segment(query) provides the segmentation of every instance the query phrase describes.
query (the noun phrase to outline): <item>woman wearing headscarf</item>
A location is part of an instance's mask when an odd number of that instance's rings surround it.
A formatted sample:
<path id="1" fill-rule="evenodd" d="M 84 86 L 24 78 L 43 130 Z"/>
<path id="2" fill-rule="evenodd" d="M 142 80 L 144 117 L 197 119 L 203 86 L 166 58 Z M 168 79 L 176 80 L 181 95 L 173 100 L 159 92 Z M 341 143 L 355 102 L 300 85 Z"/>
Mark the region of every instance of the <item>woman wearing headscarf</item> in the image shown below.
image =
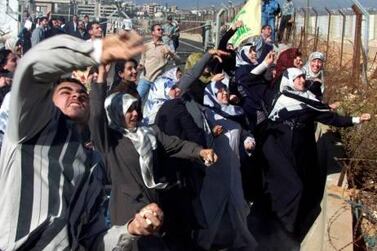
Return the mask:
<path id="1" fill-rule="evenodd" d="M 339 127 L 345 127 L 364 122 L 370 120 L 370 114 L 364 114 L 359 117 L 342 117 L 331 111 L 328 105 L 321 102 L 305 87 L 305 73 L 299 68 L 288 68 L 283 75 L 280 88 L 281 93 L 274 105 L 270 114 L 265 139 L 261 144 L 265 164 L 263 168 L 264 185 L 265 191 L 255 201 L 250 225 L 261 246 L 261 250 L 292 250 L 298 248 L 320 211 L 320 204 L 323 194 L 325 174 L 318 165 L 316 144 L 314 136 L 314 126 L 316 121 Z"/>
<path id="2" fill-rule="evenodd" d="M 323 102 L 324 90 L 325 92 L 324 71 L 323 66 L 325 59 L 323 53 L 317 51 L 310 54 L 307 62 L 302 69 L 306 75 L 306 83 L 307 89 L 311 91 L 315 95 L 317 99 Z M 328 167 L 329 165 L 328 161 L 329 157 L 329 145 L 326 141 L 331 137 L 333 138 L 330 140 L 337 140 L 333 132 L 329 126 L 321 123 L 317 123 L 315 135 L 317 142 L 318 157 L 319 161 L 321 167 Z M 335 110 L 339 106 L 339 102 L 336 102 L 329 105 L 331 109 Z M 326 135 L 326 138 L 321 136 Z"/>
<path id="3" fill-rule="evenodd" d="M 162 76 L 157 78 L 150 88 L 147 100 L 145 102 L 143 112 L 144 117 L 142 121 L 144 125 L 150 125 L 154 124 L 156 115 L 163 104 L 168 100 L 176 98 L 180 96 L 181 92 L 177 86 L 177 82 L 178 82 L 182 75 L 181 71 L 177 66 L 164 73 Z"/>
<path id="4" fill-rule="evenodd" d="M 250 73 L 254 71 L 254 74 L 258 75 L 266 69 L 268 67 L 264 67 L 260 70 L 255 71 L 255 68 L 259 65 L 260 67 L 263 66 L 263 62 L 264 58 L 263 59 L 257 58 L 256 46 L 252 44 L 250 44 L 243 46 L 237 53 L 236 62 L 235 79 L 237 83 L 243 82 L 249 78 L 250 78 Z"/>
<path id="5" fill-rule="evenodd" d="M 302 55 L 301 51 L 297 48 L 290 48 L 285 50 L 278 55 L 278 58 L 276 64 L 276 75 L 274 79 L 273 80 L 272 84 L 277 87 L 277 91 L 279 90 L 280 82 L 282 78 L 282 76 L 285 70 L 292 67 L 301 68 L 303 67 Z"/>
<path id="6" fill-rule="evenodd" d="M 243 108 L 249 121 L 250 129 L 254 134 L 257 125 L 261 122 L 262 118 L 261 116 L 264 112 L 264 108 L 265 96 L 268 91 L 269 85 L 271 78 L 269 77 L 271 69 L 271 66 L 274 60 L 274 52 L 272 51 L 268 53 L 263 62 L 259 63 L 256 57 L 257 55 L 254 46 L 251 46 L 248 55 L 249 63 L 245 65 L 238 67 L 236 71 L 236 79 L 238 86 L 238 91 L 241 97 L 240 104 Z M 263 116 L 264 118 L 267 116 Z"/>
<path id="7" fill-rule="evenodd" d="M 111 223 L 115 225 L 126 222 L 141 208 L 147 204 L 159 201 L 159 193 L 171 186 L 168 180 L 163 177 L 164 170 L 159 165 L 159 156 L 164 155 L 193 160 L 203 160 L 210 164 L 217 158 L 211 149 L 204 149 L 196 144 L 165 135 L 156 127 L 149 127 L 139 126 L 141 115 L 140 104 L 136 98 L 128 94 L 120 92 L 114 93 L 106 98 L 106 84 L 103 84 L 104 78 L 102 69 L 97 78 L 98 83 L 93 83 L 90 95 L 90 102 L 91 114 L 89 123 L 94 146 L 103 153 L 106 165 L 111 172 L 112 190 L 110 201 L 110 209 Z M 153 237 L 140 238 L 136 248 L 140 250 L 167 250 L 161 238 Z"/>
<path id="8" fill-rule="evenodd" d="M 275 75 L 272 79 L 270 88 L 267 89 L 264 98 L 265 107 L 268 114 L 271 111 L 273 103 L 276 99 L 280 93 L 280 87 L 282 78 L 284 73 L 286 69 L 293 67 L 301 69 L 303 66 L 302 55 L 301 51 L 297 48 L 290 48 L 281 52 L 278 56 L 275 69 L 276 71 Z"/>
<path id="9" fill-rule="evenodd" d="M 197 126 L 199 128 L 204 131 L 205 122 L 202 114 L 201 107 L 203 103 L 204 91 L 205 87 L 211 80 L 214 77 L 209 66 L 211 59 L 215 58 L 221 60 L 222 57 L 230 55 L 229 53 L 219 50 L 215 49 L 211 49 L 203 55 L 202 53 L 192 53 L 188 58 L 186 62 L 185 69 L 186 72 L 178 83 L 178 87 L 181 89 L 182 95 L 182 102 L 184 103 L 187 110 Z"/>
<path id="10" fill-rule="evenodd" d="M 211 70 L 209 66 L 210 61 L 212 57 L 212 55 L 208 53 L 212 50 L 204 54 L 199 52 L 191 53 L 187 59 L 185 66 L 185 72 L 189 71 L 195 74 L 195 78 L 193 78 L 193 81 L 180 81 L 179 86 L 182 91 L 182 94 L 189 90 L 190 96 L 197 102 L 200 104 L 203 104 L 204 87 L 210 82 L 212 77 Z M 197 70 L 193 72 L 194 66 Z"/>
<path id="11" fill-rule="evenodd" d="M 203 204 L 205 216 L 208 224 L 207 228 L 198 231 L 198 244 L 205 250 L 217 250 L 221 249 L 242 250 L 253 250 L 256 246 L 256 242 L 248 229 L 246 220 L 249 210 L 243 194 L 240 166 L 240 150 L 250 152 L 254 149 L 255 145 L 254 139 L 243 132 L 241 125 L 237 121 L 244 115 L 243 108 L 229 104 L 229 93 L 227 81 L 213 81 L 205 89 L 204 105 L 206 106 L 205 113 L 208 123 L 215 136 L 212 143 L 214 147 L 221 157 L 212 170 L 207 169 L 200 194 L 200 198 Z"/>
<path id="12" fill-rule="evenodd" d="M 239 28 L 243 26 L 243 22 L 241 20 L 237 20 L 239 21 L 234 22 L 230 28 L 230 29 L 226 31 L 224 35 L 221 38 L 219 42 L 218 49 L 228 52 L 230 55 L 224 58 L 221 67 L 229 76 L 234 76 L 236 63 L 236 51 L 232 44 L 229 41 Z"/>
<path id="13" fill-rule="evenodd" d="M 200 102 L 198 95 L 199 93 L 203 93 L 208 77 L 212 77 L 209 72 L 202 73 L 213 56 L 222 56 L 221 51 L 211 50 L 200 57 L 198 53 L 192 54 L 187 61 L 185 73 L 177 84 L 184 94 L 181 97 L 168 100 L 162 105 L 157 114 L 155 119 L 155 123 L 166 135 L 176 136 L 184 140 L 188 140 L 204 146 L 207 145 L 206 138 L 206 134 L 211 132 L 207 130 L 207 124 L 202 109 L 203 95 Z M 164 194 L 161 200 L 161 205 L 165 211 L 170 211 L 173 216 L 165 221 L 171 220 L 174 224 L 169 224 L 172 230 L 165 236 L 176 242 L 179 246 L 178 251 L 184 251 L 189 250 L 194 251 L 201 250 L 197 247 L 193 237 L 193 231 L 207 226 L 203 213 L 203 207 L 199 198 L 199 193 L 205 172 L 203 165 L 176 158 L 169 158 L 162 164 L 170 169 L 176 171 L 169 173 L 174 175 L 179 185 L 171 189 Z M 173 206 L 169 201 L 177 201 Z M 170 204 L 170 207 L 165 207 L 165 204 Z"/>
<path id="14" fill-rule="evenodd" d="M 307 62 L 302 69 L 305 73 L 306 75 L 306 79 L 308 82 L 308 87 L 307 87 L 312 93 L 316 95 L 317 99 L 322 100 L 323 98 L 323 94 L 325 89 L 324 76 L 323 64 L 325 59 L 323 54 L 320 52 L 316 51 L 316 52 L 311 53 L 309 57 Z"/>

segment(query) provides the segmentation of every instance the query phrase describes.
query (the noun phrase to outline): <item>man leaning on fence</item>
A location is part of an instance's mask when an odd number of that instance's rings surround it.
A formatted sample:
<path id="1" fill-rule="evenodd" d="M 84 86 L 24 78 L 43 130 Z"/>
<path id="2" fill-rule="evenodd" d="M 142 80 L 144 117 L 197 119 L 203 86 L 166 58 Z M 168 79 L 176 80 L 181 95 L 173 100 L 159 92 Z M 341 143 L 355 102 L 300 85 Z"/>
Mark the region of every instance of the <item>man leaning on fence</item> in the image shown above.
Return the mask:
<path id="1" fill-rule="evenodd" d="M 115 60 L 129 59 L 142 51 L 141 38 L 133 32 L 90 42 L 66 35 L 57 36 L 42 42 L 28 52 L 21 61 L 15 75 L 7 130 L 0 158 L 0 186 L 2 190 L 0 194 L 0 250 L 129 250 L 135 235 L 148 235 L 158 230 L 162 219 L 162 213 L 155 203 L 146 206 L 148 211 L 156 212 L 156 214 L 138 214 L 125 225 L 106 228 L 102 205 L 104 196 L 103 189 L 106 179 L 103 165 L 99 154 L 83 145 L 82 134 L 89 117 L 89 102 L 86 88 L 79 82 L 73 79 L 60 79 L 60 76 L 73 70 Z"/>
<path id="2" fill-rule="evenodd" d="M 279 29 L 278 34 L 278 42 L 281 43 L 283 39 L 285 30 L 286 30 L 285 37 L 285 42 L 289 41 L 291 31 L 294 20 L 294 11 L 295 13 L 294 5 L 292 0 L 285 0 L 282 10 L 282 17 L 281 17 Z"/>

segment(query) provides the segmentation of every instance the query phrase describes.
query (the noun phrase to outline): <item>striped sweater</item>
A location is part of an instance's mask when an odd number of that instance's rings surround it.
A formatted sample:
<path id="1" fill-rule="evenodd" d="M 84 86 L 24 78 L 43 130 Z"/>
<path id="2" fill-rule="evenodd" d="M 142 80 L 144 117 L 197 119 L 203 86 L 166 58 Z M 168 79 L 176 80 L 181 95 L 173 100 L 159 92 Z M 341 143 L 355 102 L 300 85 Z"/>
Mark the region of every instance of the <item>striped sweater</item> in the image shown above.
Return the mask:
<path id="1" fill-rule="evenodd" d="M 127 250 L 132 244 L 132 238 L 127 232 L 126 226 L 115 226 L 110 229 L 106 228 L 101 206 L 103 201 L 103 187 L 105 180 L 101 159 L 97 153 L 86 149 L 82 146 L 81 137 L 76 124 L 58 110 L 53 104 L 51 98 L 52 83 L 65 73 L 75 68 L 80 68 L 97 64 L 94 59 L 95 49 L 92 43 L 86 43 L 69 36 L 63 35 L 43 41 L 26 54 L 20 63 L 15 75 L 7 130 L 0 158 L 0 205 L 0 250 L 114 250 Z"/>

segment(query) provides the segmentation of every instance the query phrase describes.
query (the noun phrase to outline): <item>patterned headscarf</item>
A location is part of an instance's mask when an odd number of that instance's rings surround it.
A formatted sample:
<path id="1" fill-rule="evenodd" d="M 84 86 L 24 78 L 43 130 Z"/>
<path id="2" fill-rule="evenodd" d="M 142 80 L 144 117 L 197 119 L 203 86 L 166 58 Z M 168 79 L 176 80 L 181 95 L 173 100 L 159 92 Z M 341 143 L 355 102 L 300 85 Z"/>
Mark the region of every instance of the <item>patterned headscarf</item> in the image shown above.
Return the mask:
<path id="1" fill-rule="evenodd" d="M 177 71 L 179 67 L 176 67 L 168 71 L 158 78 L 156 80 L 151 86 L 148 95 L 148 97 L 145 103 L 143 111 L 144 118 L 143 119 L 143 125 L 149 125 L 153 124 L 156 116 L 161 106 L 168 100 L 173 99 L 169 95 L 169 91 L 176 86 L 178 80 L 176 76 Z"/>
<path id="2" fill-rule="evenodd" d="M 220 91 L 218 90 L 224 89 L 228 90 L 229 82 L 229 77 L 225 77 L 222 81 L 212 81 L 205 89 L 203 104 L 206 106 L 210 107 L 216 112 L 223 116 L 228 118 L 243 115 L 244 113 L 243 109 L 241 107 L 229 104 L 227 105 L 219 103 L 219 102 L 216 95 Z"/>
<path id="3" fill-rule="evenodd" d="M 179 67 L 175 67 L 171 69 L 162 74 L 163 75 L 160 77 L 167 78 L 171 79 L 174 83 L 176 83 L 180 80 L 177 77 L 177 72 L 181 70 L 180 69 Z"/>
<path id="4" fill-rule="evenodd" d="M 137 99 L 129 94 L 117 92 L 112 94 L 106 98 L 104 105 L 108 121 L 109 127 L 121 133 L 125 137 L 129 138 L 139 155 L 139 162 L 144 183 L 148 188 L 155 189 L 164 189 L 169 184 L 165 183 L 155 183 L 153 173 L 153 152 L 157 147 L 157 141 L 153 129 L 149 127 L 140 126 L 132 129 L 128 129 L 124 127 L 124 115 L 130 108 L 133 104 L 139 105 Z"/>
<path id="5" fill-rule="evenodd" d="M 274 121 L 279 119 L 279 115 L 280 111 L 285 110 L 290 111 L 298 111 L 306 108 L 310 108 L 314 110 L 321 111 L 328 111 L 330 110 L 328 106 L 322 103 L 316 98 L 314 94 L 307 90 L 301 91 L 296 90 L 294 86 L 294 81 L 296 78 L 306 74 L 301 69 L 295 68 L 288 68 L 284 73 L 281 81 L 280 88 L 280 92 L 282 93 L 277 100 L 268 118 Z"/>

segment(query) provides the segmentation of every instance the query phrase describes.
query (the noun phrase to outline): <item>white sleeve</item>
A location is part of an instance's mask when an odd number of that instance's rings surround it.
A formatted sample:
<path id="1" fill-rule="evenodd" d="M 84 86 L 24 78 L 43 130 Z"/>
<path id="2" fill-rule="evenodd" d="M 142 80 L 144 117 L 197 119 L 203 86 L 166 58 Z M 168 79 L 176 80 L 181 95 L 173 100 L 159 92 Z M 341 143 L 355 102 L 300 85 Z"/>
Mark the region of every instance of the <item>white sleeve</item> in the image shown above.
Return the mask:
<path id="1" fill-rule="evenodd" d="M 259 75 L 265 71 L 268 67 L 268 64 L 264 61 L 261 63 L 253 69 L 250 73 L 255 75 Z"/>
<path id="2" fill-rule="evenodd" d="M 355 124 L 360 124 L 360 117 L 352 117 L 352 123 Z"/>

